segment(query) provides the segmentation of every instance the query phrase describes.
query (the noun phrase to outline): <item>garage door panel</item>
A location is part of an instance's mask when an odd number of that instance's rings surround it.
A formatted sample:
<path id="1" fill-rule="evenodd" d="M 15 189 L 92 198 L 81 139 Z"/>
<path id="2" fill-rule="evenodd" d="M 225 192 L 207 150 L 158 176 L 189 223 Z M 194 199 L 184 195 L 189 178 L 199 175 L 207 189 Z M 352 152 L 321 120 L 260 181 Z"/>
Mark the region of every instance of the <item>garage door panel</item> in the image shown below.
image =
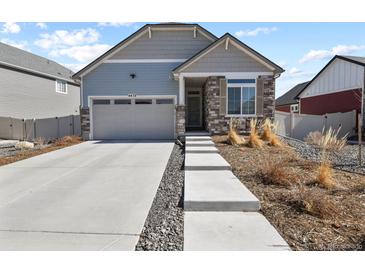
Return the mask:
<path id="1" fill-rule="evenodd" d="M 93 138 L 96 139 L 174 139 L 174 104 L 156 104 L 156 100 L 153 100 L 153 104 L 149 104 L 101 105 L 94 105 L 92 110 L 93 114 Z"/>
<path id="2" fill-rule="evenodd" d="M 131 119 L 130 116 L 132 109 L 131 105 L 93 105 L 93 119 L 94 139 L 132 139 L 132 124 L 129 120 Z"/>

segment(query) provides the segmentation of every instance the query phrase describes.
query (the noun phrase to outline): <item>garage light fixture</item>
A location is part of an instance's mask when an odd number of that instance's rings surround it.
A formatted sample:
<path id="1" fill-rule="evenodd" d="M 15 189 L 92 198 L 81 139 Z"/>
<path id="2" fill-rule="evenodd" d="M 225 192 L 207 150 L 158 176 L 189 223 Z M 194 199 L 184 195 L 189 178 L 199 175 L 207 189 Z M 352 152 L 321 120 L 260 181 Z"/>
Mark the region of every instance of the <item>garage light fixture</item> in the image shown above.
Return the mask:
<path id="1" fill-rule="evenodd" d="M 136 74 L 135 73 L 131 73 L 129 76 L 133 79 L 136 78 Z"/>

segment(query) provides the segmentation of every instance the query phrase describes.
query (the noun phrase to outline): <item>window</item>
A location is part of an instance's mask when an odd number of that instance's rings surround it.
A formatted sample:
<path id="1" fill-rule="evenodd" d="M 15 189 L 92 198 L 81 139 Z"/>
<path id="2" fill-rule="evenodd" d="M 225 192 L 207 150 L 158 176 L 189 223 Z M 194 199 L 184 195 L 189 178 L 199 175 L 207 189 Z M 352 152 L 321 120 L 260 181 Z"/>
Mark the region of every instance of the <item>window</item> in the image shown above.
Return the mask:
<path id="1" fill-rule="evenodd" d="M 152 104 L 152 99 L 136 99 L 135 102 L 135 104 Z"/>
<path id="2" fill-rule="evenodd" d="M 298 104 L 294 104 L 290 106 L 291 113 L 292 112 L 298 112 L 299 110 Z"/>
<path id="3" fill-rule="evenodd" d="M 254 79 L 228 79 L 227 98 L 227 107 L 228 107 L 227 111 L 228 115 L 256 115 L 256 85 Z"/>
<path id="4" fill-rule="evenodd" d="M 115 101 L 114 99 L 114 104 L 122 105 L 123 104 L 131 104 L 131 100 L 129 99 L 116 99 Z"/>
<path id="5" fill-rule="evenodd" d="M 173 99 L 156 99 L 156 104 L 173 104 Z"/>
<path id="6" fill-rule="evenodd" d="M 56 80 L 56 92 L 60 93 L 67 94 L 67 83 L 66 81 Z"/>
<path id="7" fill-rule="evenodd" d="M 102 99 L 96 99 L 98 100 L 93 100 L 93 105 L 108 105 L 110 104 L 110 100 Z"/>

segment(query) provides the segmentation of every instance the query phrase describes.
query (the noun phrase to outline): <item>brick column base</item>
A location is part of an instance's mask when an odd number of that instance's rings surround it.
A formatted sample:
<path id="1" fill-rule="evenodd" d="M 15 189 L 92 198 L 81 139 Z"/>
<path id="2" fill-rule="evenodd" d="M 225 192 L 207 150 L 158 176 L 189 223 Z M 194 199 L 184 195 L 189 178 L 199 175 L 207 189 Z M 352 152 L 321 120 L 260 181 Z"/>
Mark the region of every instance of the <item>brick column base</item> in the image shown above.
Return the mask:
<path id="1" fill-rule="evenodd" d="M 88 107 L 85 107 L 80 109 L 81 127 L 81 135 L 84 141 L 85 140 L 89 140 L 90 126 L 90 112 Z"/>
<path id="2" fill-rule="evenodd" d="M 176 105 L 176 109 L 175 107 L 176 113 L 176 122 L 175 124 L 176 128 L 176 132 L 177 136 L 184 136 L 185 132 L 185 109 L 186 109 L 185 105 Z"/>

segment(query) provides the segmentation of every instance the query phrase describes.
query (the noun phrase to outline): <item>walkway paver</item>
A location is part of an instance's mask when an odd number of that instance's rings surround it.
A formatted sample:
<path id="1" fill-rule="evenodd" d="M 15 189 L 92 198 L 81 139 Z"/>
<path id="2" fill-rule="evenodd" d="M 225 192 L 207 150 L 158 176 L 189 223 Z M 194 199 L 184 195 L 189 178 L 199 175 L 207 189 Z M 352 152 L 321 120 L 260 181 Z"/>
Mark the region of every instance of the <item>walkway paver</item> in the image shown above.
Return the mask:
<path id="1" fill-rule="evenodd" d="M 209 140 L 186 140 L 186 147 L 199 146 L 199 147 L 202 146 L 210 146 L 214 147 L 215 146 L 213 141 Z"/>
<path id="2" fill-rule="evenodd" d="M 289 246 L 271 224 L 260 213 L 248 212 L 185 212 L 184 225 L 184 250 L 189 251 L 278 251 L 290 250 Z"/>
<path id="3" fill-rule="evenodd" d="M 185 170 L 231 170 L 231 166 L 230 165 L 220 154 L 216 153 L 189 153 L 185 155 Z"/>
<path id="4" fill-rule="evenodd" d="M 184 208 L 187 211 L 258 211 L 260 208 L 260 202 L 239 180 L 231 171 L 185 171 Z"/>
<path id="5" fill-rule="evenodd" d="M 186 153 L 217 153 L 219 152 L 217 148 L 212 146 L 189 146 L 191 147 L 186 147 L 185 150 Z"/>
<path id="6" fill-rule="evenodd" d="M 212 138 L 209 136 L 187 136 L 185 137 L 186 141 L 212 141 Z"/>

